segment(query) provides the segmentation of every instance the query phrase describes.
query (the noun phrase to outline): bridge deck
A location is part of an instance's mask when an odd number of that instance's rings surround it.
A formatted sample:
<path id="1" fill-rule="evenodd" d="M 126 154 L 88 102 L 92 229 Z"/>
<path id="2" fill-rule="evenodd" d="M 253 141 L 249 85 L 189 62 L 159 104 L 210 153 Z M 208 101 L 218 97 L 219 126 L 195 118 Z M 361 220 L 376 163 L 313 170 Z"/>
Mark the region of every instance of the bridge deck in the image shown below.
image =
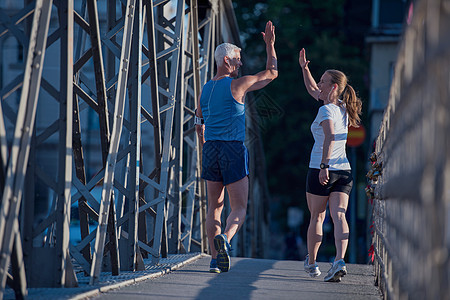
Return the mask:
<path id="1" fill-rule="evenodd" d="M 199 255 L 195 257 L 186 256 L 183 263 L 190 257 L 190 262 L 180 267 L 179 257 L 171 262 L 163 262 L 166 268 L 161 273 L 167 273 L 167 267 L 176 270 L 162 276 L 142 275 L 138 277 L 133 273 L 135 284 L 124 274 L 121 280 L 106 274 L 100 287 L 84 286 L 81 280 L 79 288 L 71 289 L 29 289 L 29 297 L 33 299 L 48 299 L 49 295 L 53 299 L 82 299 L 94 295 L 96 299 L 116 299 L 120 300 L 143 299 L 303 299 L 381 299 L 380 293 L 373 283 L 374 279 L 373 266 L 367 265 L 347 264 L 349 274 L 343 278 L 342 283 L 325 283 L 323 278 L 330 265 L 326 263 L 318 263 L 323 274 L 317 279 L 312 279 L 303 270 L 303 261 L 281 261 L 264 259 L 232 258 L 232 267 L 228 273 L 214 274 L 208 272 L 210 257 L 205 255 Z M 145 278 L 149 280 L 138 281 Z M 154 271 L 150 273 L 157 275 Z"/>

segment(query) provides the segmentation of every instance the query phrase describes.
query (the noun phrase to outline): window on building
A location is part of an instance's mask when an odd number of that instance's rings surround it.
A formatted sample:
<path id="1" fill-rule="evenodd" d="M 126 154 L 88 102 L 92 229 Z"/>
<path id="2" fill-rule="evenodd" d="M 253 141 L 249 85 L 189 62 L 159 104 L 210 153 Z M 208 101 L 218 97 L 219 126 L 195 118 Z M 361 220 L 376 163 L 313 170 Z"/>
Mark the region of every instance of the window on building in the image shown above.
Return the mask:
<path id="1" fill-rule="evenodd" d="M 405 12 L 407 7 L 408 1 L 404 0 L 380 0 L 379 19 L 379 23 L 380 27 L 396 25 L 402 25 L 404 20 Z"/>

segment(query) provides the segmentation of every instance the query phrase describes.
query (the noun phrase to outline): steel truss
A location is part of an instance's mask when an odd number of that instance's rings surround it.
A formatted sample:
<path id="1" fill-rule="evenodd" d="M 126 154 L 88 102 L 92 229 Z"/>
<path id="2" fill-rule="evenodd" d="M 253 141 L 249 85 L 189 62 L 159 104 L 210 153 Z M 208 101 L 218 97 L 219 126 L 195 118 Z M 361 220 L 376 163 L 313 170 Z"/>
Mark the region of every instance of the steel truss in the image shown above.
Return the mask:
<path id="1" fill-rule="evenodd" d="M 7 284 L 14 289 L 18 298 L 26 297 L 28 287 L 69 287 L 77 285 L 76 267 L 89 276 L 91 284 L 97 283 L 101 271 L 110 271 L 116 275 L 122 270 L 135 271 L 143 268 L 143 258 L 150 257 L 156 262 L 169 253 L 207 252 L 204 221 L 206 213 L 205 188 L 199 179 L 200 167 L 199 142 L 194 131 L 193 117 L 201 86 L 210 78 L 214 70 L 213 49 L 222 39 L 219 29 L 230 20 L 219 16 L 220 1 L 109 0 L 100 8 L 96 0 L 64 1 L 35 0 L 9 15 L 6 10 L 0 10 L 0 38 L 11 35 L 27 51 L 23 73 L 2 87 L 0 111 L 1 167 L 0 173 L 1 195 L 0 230 L 1 254 L 0 259 L 1 295 Z M 59 75 L 52 79 L 45 73 L 50 57 L 43 61 L 50 46 L 59 52 Z M 78 211 L 81 241 L 75 244 L 70 238 L 71 209 L 75 206 Z M 57 169 L 43 167 L 41 153 L 51 153 Z M 36 210 L 38 197 L 48 208 L 44 217 L 38 218 Z M 93 116 L 98 127 L 93 137 L 92 129 L 86 126 L 86 116 Z M 35 126 L 42 105 L 45 126 Z M 20 106 L 10 99 L 13 94 L 20 94 Z M 42 90 L 49 100 L 41 100 Z M 50 114 L 56 106 L 58 114 Z M 95 196 L 100 188 L 101 198 Z M 153 148 L 154 154 L 145 152 Z M 15 134 L 8 134 L 11 127 Z"/>
<path id="2" fill-rule="evenodd" d="M 143 258 L 151 258 L 154 263 L 169 253 L 207 252 L 205 224 L 206 206 L 204 182 L 200 180 L 201 147 L 194 130 L 193 117 L 201 87 L 214 73 L 213 48 L 224 40 L 240 45 L 231 0 L 127 0 L 98 2 L 94 0 L 27 0 L 22 9 L 0 9 L 0 43 L 13 38 L 24 50 L 24 71 L 1 85 L 0 98 L 0 194 L 2 198 L 0 216 L 0 262 L 1 296 L 7 285 L 15 290 L 17 298 L 26 298 L 28 287 L 72 287 L 78 285 L 77 276 L 90 276 L 90 283 L 95 284 L 103 270 L 118 276 L 121 270 L 134 271 L 144 269 Z M 258 164 L 263 156 L 258 142 L 249 145 L 253 160 L 248 220 L 239 236 L 238 255 L 256 256 L 264 249 L 265 199 L 263 171 Z M 78 213 L 80 241 L 71 240 L 69 227 L 72 213 Z M 254 105 L 249 105 L 250 116 L 247 121 L 250 133 L 259 134 Z M 15 103 L 13 95 L 19 95 L 21 100 Z M 253 236 L 250 244 L 246 236 Z"/>

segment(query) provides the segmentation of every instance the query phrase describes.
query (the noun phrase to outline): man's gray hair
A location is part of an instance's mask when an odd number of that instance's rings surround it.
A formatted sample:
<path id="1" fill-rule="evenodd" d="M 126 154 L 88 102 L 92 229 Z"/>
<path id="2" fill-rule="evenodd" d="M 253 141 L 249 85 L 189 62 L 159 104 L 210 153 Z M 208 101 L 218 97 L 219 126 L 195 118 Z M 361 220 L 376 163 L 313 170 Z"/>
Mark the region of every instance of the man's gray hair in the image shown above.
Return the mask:
<path id="1" fill-rule="evenodd" d="M 236 50 L 241 51 L 241 48 L 237 47 L 237 46 L 230 43 L 223 43 L 219 45 L 218 45 L 215 51 L 215 60 L 218 67 L 222 66 L 224 59 L 225 55 L 226 56 L 232 59 L 236 57 L 236 53 L 235 52 Z"/>

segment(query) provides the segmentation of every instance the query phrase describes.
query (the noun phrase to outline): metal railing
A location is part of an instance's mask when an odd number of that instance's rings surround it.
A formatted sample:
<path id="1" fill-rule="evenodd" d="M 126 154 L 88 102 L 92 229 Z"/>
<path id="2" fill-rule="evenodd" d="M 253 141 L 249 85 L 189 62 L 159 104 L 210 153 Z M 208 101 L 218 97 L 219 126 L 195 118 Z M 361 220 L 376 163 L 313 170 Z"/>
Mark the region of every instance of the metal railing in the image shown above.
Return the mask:
<path id="1" fill-rule="evenodd" d="M 450 1 L 440 0 L 425 0 L 414 2 L 414 13 L 404 32 L 395 68 L 395 73 L 391 87 L 389 101 L 376 143 L 376 150 L 373 159 L 373 170 L 369 171 L 372 185 L 373 208 L 373 239 L 376 279 L 386 299 L 450 299 L 450 291 L 450 118 Z"/>

